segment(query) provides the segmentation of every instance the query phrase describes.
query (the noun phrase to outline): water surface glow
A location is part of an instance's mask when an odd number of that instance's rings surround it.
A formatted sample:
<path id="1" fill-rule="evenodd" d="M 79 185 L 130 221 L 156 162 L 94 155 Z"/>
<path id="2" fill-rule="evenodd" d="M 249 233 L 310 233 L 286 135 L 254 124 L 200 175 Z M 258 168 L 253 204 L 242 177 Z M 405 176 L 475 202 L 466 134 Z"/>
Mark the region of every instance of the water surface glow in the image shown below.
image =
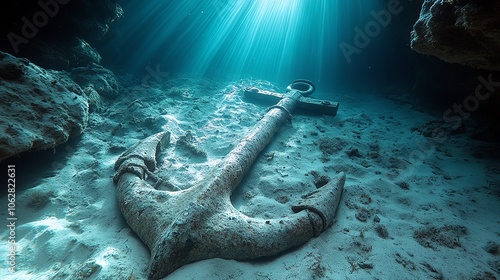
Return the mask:
<path id="1" fill-rule="evenodd" d="M 331 75 L 335 64 L 346 64 L 339 47 L 339 42 L 352 40 L 353 26 L 368 21 L 370 11 L 381 7 L 379 1 L 301 0 L 220 0 L 198 1 L 152 1 L 147 3 L 134 1 L 126 7 L 126 11 L 135 13 L 125 20 L 127 34 L 122 34 L 127 48 L 133 50 L 126 58 L 139 69 L 148 64 L 154 66 L 160 64 L 162 68 L 172 72 L 182 72 L 201 75 L 230 77 L 251 76 L 275 81 L 292 79 L 299 76 L 319 81 L 325 74 Z"/>

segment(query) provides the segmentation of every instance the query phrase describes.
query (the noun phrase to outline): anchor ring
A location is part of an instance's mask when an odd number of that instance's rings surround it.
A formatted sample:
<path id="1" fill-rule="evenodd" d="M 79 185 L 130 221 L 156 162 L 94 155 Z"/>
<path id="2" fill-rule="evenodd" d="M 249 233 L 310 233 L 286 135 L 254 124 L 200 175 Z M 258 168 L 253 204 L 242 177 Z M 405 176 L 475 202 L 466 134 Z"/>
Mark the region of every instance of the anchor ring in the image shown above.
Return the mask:
<path id="1" fill-rule="evenodd" d="M 287 92 L 294 90 L 300 92 L 302 96 L 308 96 L 312 94 L 315 90 L 315 86 L 314 85 L 311 81 L 303 79 L 296 79 L 298 80 L 294 80 L 291 84 L 287 86 Z"/>

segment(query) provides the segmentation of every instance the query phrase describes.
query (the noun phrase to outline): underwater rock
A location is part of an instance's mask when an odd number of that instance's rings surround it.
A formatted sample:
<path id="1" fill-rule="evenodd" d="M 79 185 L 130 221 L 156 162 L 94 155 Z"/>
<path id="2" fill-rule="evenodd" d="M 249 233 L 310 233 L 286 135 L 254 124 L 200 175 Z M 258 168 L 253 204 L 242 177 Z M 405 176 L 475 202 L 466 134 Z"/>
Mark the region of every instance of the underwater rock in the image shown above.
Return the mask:
<path id="1" fill-rule="evenodd" d="M 500 16 L 500 1 L 448 0 L 425 0 L 419 17 L 411 34 L 411 48 L 420 53 L 433 55 L 447 62 L 463 64 L 475 68 L 500 71 Z"/>
<path id="2" fill-rule="evenodd" d="M 383 225 L 376 225 L 375 227 L 375 231 L 378 236 L 383 239 L 387 239 L 389 236 L 389 234 L 387 228 Z"/>
<path id="3" fill-rule="evenodd" d="M 70 38 L 66 38 L 60 41 L 49 42 L 45 41 L 34 41 L 30 47 L 34 49 L 27 57 L 38 65 L 48 69 L 62 70 L 74 68 L 75 67 L 86 66 L 93 63 L 100 63 L 102 58 L 101 57 L 97 50 L 84 40 L 70 35 Z"/>
<path id="4" fill-rule="evenodd" d="M 352 148 L 347 151 L 347 155 L 351 158 L 356 157 L 362 157 L 362 156 L 357 148 Z"/>
<path id="5" fill-rule="evenodd" d="M 500 245 L 495 242 L 491 241 L 489 241 L 484 248 L 486 252 L 487 252 L 493 255 L 497 255 L 500 254 Z"/>
<path id="6" fill-rule="evenodd" d="M 25 151 L 40 150 L 54 147 L 65 142 L 71 137 L 81 134 L 85 128 L 88 120 L 88 101 L 82 89 L 68 77 L 60 72 L 43 69 L 25 59 L 19 59 L 8 54 L 0 52 L 0 89 L 2 93 L 0 97 L 0 110 L 2 114 L 0 121 L 0 160 Z"/>
<path id="7" fill-rule="evenodd" d="M 93 63 L 86 67 L 80 67 L 73 69 L 70 73 L 70 77 L 78 84 L 83 88 L 91 88 L 95 90 L 100 96 L 107 98 L 112 99 L 118 96 L 119 92 L 119 85 L 115 75 L 112 71 L 94 63 Z"/>

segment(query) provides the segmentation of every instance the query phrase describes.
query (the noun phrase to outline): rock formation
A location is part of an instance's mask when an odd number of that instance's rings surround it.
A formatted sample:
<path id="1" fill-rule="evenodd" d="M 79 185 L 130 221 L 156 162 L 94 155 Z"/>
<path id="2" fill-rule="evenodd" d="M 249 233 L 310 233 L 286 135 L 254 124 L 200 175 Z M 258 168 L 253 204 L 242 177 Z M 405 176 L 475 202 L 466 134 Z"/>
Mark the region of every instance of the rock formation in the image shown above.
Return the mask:
<path id="1" fill-rule="evenodd" d="M 447 62 L 458 63 L 480 69 L 500 71 L 500 2 L 493 0 L 425 0 L 419 17 L 411 34 L 411 48 L 419 53 L 434 55 Z"/>
<path id="2" fill-rule="evenodd" d="M 89 109 L 88 99 L 83 90 L 64 73 L 56 71 L 43 69 L 25 59 L 16 58 L 0 51 L 0 111 L 2 116 L 0 120 L 0 160 L 25 151 L 48 149 L 65 142 L 71 137 L 81 134 L 87 125 Z"/>
<path id="3" fill-rule="evenodd" d="M 85 67 L 80 67 L 72 69 L 70 73 L 70 77 L 79 85 L 85 90 L 90 88 L 102 97 L 112 99 L 118 96 L 119 92 L 119 84 L 113 72 L 97 64 L 92 63 Z"/>

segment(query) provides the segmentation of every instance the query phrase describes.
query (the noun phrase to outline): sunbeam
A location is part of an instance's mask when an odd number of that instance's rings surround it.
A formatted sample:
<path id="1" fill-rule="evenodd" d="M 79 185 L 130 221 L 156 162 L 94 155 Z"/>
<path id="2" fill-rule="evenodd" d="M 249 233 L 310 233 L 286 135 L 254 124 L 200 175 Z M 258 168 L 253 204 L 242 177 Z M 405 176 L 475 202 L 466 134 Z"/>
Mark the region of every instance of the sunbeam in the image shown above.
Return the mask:
<path id="1" fill-rule="evenodd" d="M 222 0 L 213 1 L 177 1 L 141 3 L 131 3 L 125 9 L 134 11 L 135 15 L 126 22 L 129 33 L 122 36 L 121 42 L 133 51 L 127 55 L 127 60 L 140 71 L 148 64 L 153 68 L 159 64 L 164 71 L 189 73 L 204 76 L 237 78 L 244 76 L 249 76 L 277 81 L 288 81 L 298 76 L 305 77 L 319 82 L 327 70 L 332 75 L 331 65 L 337 65 L 339 60 L 344 60 L 338 42 L 352 39 L 353 33 L 353 25 L 363 24 L 370 10 L 380 7 L 380 2 L 348 1 L 262 0 L 251 1 L 243 0 L 230 1 Z"/>

